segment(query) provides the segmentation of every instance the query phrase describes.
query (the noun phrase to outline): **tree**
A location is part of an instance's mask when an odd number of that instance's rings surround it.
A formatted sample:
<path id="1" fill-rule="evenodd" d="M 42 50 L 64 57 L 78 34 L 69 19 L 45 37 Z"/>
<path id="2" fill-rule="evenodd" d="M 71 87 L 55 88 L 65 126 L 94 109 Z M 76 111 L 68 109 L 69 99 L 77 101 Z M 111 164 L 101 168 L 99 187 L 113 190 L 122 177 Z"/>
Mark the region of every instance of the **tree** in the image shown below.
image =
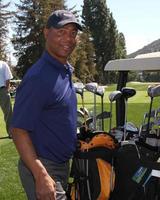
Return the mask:
<path id="1" fill-rule="evenodd" d="M 118 33 L 118 29 L 116 32 L 116 46 L 115 44 L 116 49 L 114 49 L 115 57 L 113 58 L 110 59 L 115 59 L 126 58 L 126 52 L 125 39 L 123 33 Z M 118 72 L 112 71 L 109 72 L 104 75 L 106 75 L 105 77 L 107 81 L 108 79 L 108 83 L 117 83 L 118 79 Z M 133 73 L 131 77 L 130 73 L 129 72 L 129 79 L 130 77 L 133 78 Z M 112 47 L 110 47 L 112 50 L 113 51 Z"/>
<path id="2" fill-rule="evenodd" d="M 116 59 L 125 58 L 126 58 L 126 53 L 127 55 L 125 43 L 125 38 L 123 34 L 124 33 L 119 33 L 117 32 L 116 47 Z"/>
<path id="3" fill-rule="evenodd" d="M 11 19 L 12 13 L 13 12 L 10 12 L 6 9 L 9 7 L 10 3 L 8 3 L 4 4 L 2 0 L 0 0 L 0 60 L 6 60 L 7 54 L 8 53 L 7 49 L 7 45 L 8 41 L 7 40 L 8 28 L 8 24 L 10 17 Z"/>
<path id="4" fill-rule="evenodd" d="M 80 33 L 78 37 L 79 37 L 77 46 L 71 56 L 70 61 L 72 65 L 73 65 L 75 69 L 74 74 L 78 79 L 85 83 L 89 81 L 94 81 L 95 79 L 96 72 L 94 60 L 94 48 L 92 43 L 90 40 L 90 35 L 88 32 L 84 31 L 81 33 Z"/>
<path id="5" fill-rule="evenodd" d="M 20 78 L 22 78 L 25 73 L 28 69 L 41 55 L 44 49 L 44 42 L 43 29 L 50 13 L 55 10 L 64 8 L 64 0 L 45 0 L 47 1 L 41 0 L 20 0 L 20 4 L 16 4 L 18 11 L 15 15 L 15 34 L 12 41 L 14 46 L 14 48 L 16 51 L 15 55 L 18 59 L 17 68 L 17 73 Z"/>
<path id="6" fill-rule="evenodd" d="M 89 30 L 86 29 L 86 31 L 85 29 L 82 35 L 82 40 L 81 40 L 83 47 L 84 45 L 84 50 L 86 53 L 86 64 L 88 68 L 89 73 L 88 76 L 88 81 L 93 81 L 91 82 L 95 81 L 95 76 L 96 78 L 97 72 L 95 62 L 95 51 L 92 41 L 91 35 L 89 31 Z"/>
<path id="7" fill-rule="evenodd" d="M 117 54 L 117 44 L 121 45 L 120 44 L 117 39 L 118 35 L 117 26 L 116 28 L 116 23 L 112 15 L 112 14 L 106 4 L 106 0 L 84 0 L 84 3 L 82 13 L 82 17 L 85 28 L 89 29 L 93 40 L 93 44 L 95 49 L 96 67 L 96 68 L 98 72 L 97 81 L 103 83 L 110 82 L 110 78 L 107 73 L 104 72 L 104 67 L 109 60 L 114 59 L 116 58 Z M 120 51 L 119 54 L 120 56 Z"/>
<path id="8" fill-rule="evenodd" d="M 91 33 L 95 50 L 96 63 L 96 67 L 98 72 L 98 77 L 97 77 L 99 82 L 104 82 L 104 67 L 107 62 L 107 61 L 111 59 L 111 56 L 113 59 L 112 52 L 110 47 L 111 45 L 114 52 L 115 47 L 115 41 L 113 45 L 112 42 L 114 40 L 113 36 L 111 39 L 110 35 L 111 27 L 110 23 L 111 21 L 110 16 L 110 12 L 106 5 L 106 2 L 103 0 L 98 1 L 96 0 L 84 0 L 84 4 L 82 14 L 82 16 L 85 27 L 89 29 Z"/>

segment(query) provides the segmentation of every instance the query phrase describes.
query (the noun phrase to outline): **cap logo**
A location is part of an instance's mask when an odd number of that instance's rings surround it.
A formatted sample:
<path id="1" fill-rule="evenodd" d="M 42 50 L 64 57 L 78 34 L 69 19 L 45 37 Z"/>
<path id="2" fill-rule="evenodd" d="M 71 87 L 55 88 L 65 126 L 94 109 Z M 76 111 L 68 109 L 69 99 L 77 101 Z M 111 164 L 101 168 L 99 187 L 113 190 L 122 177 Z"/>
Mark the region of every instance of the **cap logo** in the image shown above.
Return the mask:
<path id="1" fill-rule="evenodd" d="M 62 15 L 65 17 L 69 17 L 67 18 L 72 17 L 72 14 L 69 14 L 65 13 Z"/>

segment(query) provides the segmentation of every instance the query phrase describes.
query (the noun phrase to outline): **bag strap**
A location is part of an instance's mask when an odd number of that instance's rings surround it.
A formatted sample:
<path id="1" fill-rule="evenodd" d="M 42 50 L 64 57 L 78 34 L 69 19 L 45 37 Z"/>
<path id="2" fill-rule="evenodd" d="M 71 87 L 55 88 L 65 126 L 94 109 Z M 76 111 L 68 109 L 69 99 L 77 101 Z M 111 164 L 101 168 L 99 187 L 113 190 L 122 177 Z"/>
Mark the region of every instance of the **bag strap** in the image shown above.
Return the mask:
<path id="1" fill-rule="evenodd" d="M 113 160 L 113 159 L 116 153 L 116 149 L 110 149 L 103 147 L 97 147 L 90 149 L 87 151 L 83 151 L 83 152 L 78 150 L 75 152 L 74 157 L 80 159 L 94 159 L 99 158 L 104 160 L 110 163 L 111 165 Z"/>

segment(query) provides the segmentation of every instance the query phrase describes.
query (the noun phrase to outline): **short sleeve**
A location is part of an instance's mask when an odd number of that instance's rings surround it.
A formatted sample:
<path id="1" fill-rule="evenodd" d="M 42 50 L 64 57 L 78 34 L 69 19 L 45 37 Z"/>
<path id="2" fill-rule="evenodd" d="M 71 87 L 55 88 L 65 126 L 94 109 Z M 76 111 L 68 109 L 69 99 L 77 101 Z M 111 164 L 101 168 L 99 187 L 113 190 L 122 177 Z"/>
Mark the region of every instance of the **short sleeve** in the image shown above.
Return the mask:
<path id="1" fill-rule="evenodd" d="M 23 130 L 31 131 L 33 130 L 36 123 L 45 105 L 47 96 L 47 90 L 42 88 L 44 88 L 44 87 L 40 80 L 37 78 L 31 78 L 26 81 L 22 81 L 18 89 L 17 90 L 14 108 L 13 111 L 13 115 L 11 125 L 11 127 L 25 129 Z"/>

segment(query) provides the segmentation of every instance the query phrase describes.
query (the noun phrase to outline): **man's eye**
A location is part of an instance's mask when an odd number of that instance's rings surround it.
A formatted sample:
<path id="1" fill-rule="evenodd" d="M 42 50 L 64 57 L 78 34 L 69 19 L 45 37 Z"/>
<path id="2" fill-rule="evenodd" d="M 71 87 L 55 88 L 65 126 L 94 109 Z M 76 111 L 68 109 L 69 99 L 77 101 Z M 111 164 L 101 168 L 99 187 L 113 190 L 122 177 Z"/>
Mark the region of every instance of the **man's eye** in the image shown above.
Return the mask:
<path id="1" fill-rule="evenodd" d="M 74 37 L 78 36 L 77 35 L 77 31 L 74 31 L 70 34 Z"/>
<path id="2" fill-rule="evenodd" d="M 57 35 L 58 34 L 60 36 L 64 34 L 64 32 L 65 31 L 62 30 L 58 31 Z"/>
<path id="3" fill-rule="evenodd" d="M 71 37 L 75 38 L 77 35 L 77 31 L 68 31 L 61 29 L 62 30 L 58 30 L 57 35 L 57 36 L 62 37 L 66 35 L 68 35 L 69 36 L 70 34 L 70 38 Z"/>

